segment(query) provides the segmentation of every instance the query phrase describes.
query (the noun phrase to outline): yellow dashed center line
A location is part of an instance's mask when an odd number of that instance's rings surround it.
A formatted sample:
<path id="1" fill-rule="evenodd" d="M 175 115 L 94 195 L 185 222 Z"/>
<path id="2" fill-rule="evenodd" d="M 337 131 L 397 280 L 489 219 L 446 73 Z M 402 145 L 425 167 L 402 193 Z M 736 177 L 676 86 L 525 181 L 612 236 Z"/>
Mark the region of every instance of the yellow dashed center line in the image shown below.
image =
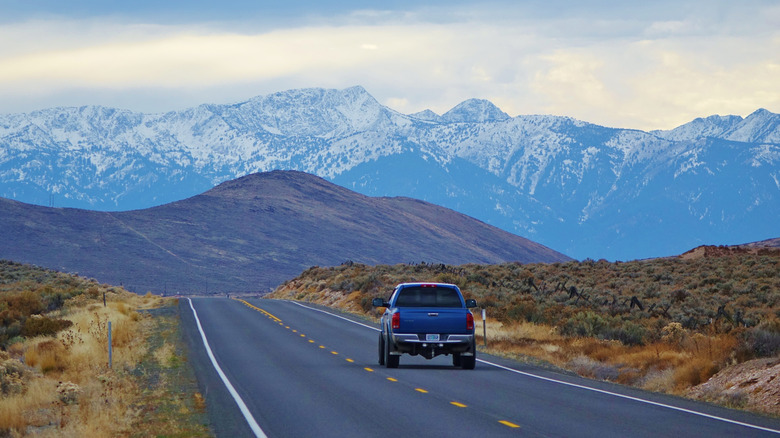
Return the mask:
<path id="1" fill-rule="evenodd" d="M 279 325 L 284 327 L 289 330 L 291 326 L 286 326 L 281 319 L 266 311 L 243 300 L 238 300 L 249 307 L 260 312 L 272 320 L 279 323 Z M 500 420 L 499 423 L 511 428 L 520 428 L 521 426 L 505 420 Z M 467 405 L 459 402 L 451 401 L 450 404 L 460 408 L 467 408 Z M 430 392 L 421 388 L 415 388 L 415 391 L 425 394 Z M 386 379 L 391 382 L 398 382 L 398 379 L 391 377 L 387 377 Z M 368 372 L 374 372 L 374 369 L 368 367 L 364 367 L 364 370 Z M 352 358 L 347 358 L 346 361 L 350 363 L 356 362 Z M 338 355 L 339 353 L 335 351 L 331 351 L 331 355 Z M 319 349 L 325 349 L 325 345 L 319 345 Z M 308 343 L 315 343 L 315 341 L 309 338 Z M 300 336 L 306 339 L 306 335 L 301 333 Z M 292 333 L 298 333 L 296 329 L 292 329 Z"/>
<path id="2" fill-rule="evenodd" d="M 262 313 L 272 319 L 281 323 L 281 319 L 262 309 L 247 302 L 247 301 L 239 299 L 235 299 L 240 302 L 241 302 L 247 306 Z"/>

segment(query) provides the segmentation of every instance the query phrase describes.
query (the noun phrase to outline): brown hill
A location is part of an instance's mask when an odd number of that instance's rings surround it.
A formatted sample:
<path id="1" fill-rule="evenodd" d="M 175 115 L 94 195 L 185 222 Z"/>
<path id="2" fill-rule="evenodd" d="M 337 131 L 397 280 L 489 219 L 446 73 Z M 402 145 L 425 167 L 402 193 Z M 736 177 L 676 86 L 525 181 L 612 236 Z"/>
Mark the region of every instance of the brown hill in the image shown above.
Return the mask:
<path id="1" fill-rule="evenodd" d="M 772 238 L 774 239 L 769 239 L 761 241 L 749 243 L 744 245 L 739 245 L 744 247 L 775 248 L 780 248 L 780 238 Z"/>
<path id="2" fill-rule="evenodd" d="M 316 176 L 294 171 L 275 171 L 251 175 L 224 183 L 205 193 L 185 200 L 149 209 L 123 212 L 106 212 L 40 207 L 0 198 L 0 257 L 92 277 L 102 282 L 122 285 L 135 292 L 206 293 L 267 291 L 313 265 L 332 266 L 349 260 L 367 264 L 391 264 L 413 262 L 454 264 L 517 261 L 524 263 L 567 261 L 568 257 L 543 246 L 448 209 L 408 198 L 374 198 L 361 195 L 330 183 Z"/>
<path id="3" fill-rule="evenodd" d="M 727 246 L 721 246 L 703 245 L 690 250 L 678 256 L 685 260 L 704 258 L 735 256 L 747 254 L 775 256 L 780 255 L 780 247 L 777 245 L 780 239 L 772 239 L 743 245 Z"/>

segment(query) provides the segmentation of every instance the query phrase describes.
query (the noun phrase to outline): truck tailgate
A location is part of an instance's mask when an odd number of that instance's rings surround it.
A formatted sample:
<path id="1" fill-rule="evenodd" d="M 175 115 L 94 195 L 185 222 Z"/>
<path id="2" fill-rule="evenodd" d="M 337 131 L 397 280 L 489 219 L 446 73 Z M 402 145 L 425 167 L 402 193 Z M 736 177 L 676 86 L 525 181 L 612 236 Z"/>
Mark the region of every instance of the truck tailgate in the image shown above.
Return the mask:
<path id="1" fill-rule="evenodd" d="M 465 309 L 417 308 L 404 308 L 400 310 L 400 328 L 394 331 L 398 333 L 411 333 L 424 334 L 428 333 L 435 334 L 468 334 L 472 331 L 467 329 L 467 318 L 466 313 L 469 311 Z"/>

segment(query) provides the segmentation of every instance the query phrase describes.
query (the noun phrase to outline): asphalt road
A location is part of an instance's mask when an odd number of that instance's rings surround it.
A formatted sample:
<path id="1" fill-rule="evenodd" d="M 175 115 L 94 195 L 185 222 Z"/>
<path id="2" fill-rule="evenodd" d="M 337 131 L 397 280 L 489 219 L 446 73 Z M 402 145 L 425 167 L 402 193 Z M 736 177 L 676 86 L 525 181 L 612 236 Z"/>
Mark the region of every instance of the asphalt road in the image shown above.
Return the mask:
<path id="1" fill-rule="evenodd" d="M 251 299 L 246 302 L 223 298 L 197 298 L 180 300 L 184 335 L 190 346 L 190 360 L 195 370 L 218 437 L 264 436 L 273 437 L 465 437 L 469 436 L 576 437 L 737 437 L 780 436 L 778 420 L 682 399 L 585 379 L 484 355 L 480 356 L 475 371 L 453 368 L 449 356 L 429 360 L 403 355 L 399 369 L 387 369 L 377 364 L 377 329 L 372 324 L 287 301 Z"/>

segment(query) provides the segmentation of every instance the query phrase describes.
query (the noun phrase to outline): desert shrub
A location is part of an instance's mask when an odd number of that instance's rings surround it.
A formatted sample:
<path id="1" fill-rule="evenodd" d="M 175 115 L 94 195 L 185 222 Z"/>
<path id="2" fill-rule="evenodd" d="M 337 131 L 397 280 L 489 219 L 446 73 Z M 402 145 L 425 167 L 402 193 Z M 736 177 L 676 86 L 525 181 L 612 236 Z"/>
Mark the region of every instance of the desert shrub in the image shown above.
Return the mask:
<path id="1" fill-rule="evenodd" d="M 5 303 L 5 308 L 8 316 L 6 318 L 18 319 L 23 316 L 41 313 L 45 311 L 40 295 L 28 290 L 17 293 L 6 295 L 2 299 Z"/>
<path id="2" fill-rule="evenodd" d="M 685 301 L 691 295 L 684 289 L 677 289 L 673 291 L 672 290 L 671 296 L 672 302 L 675 303 L 681 303 Z"/>
<path id="3" fill-rule="evenodd" d="M 50 312 L 62 308 L 64 305 L 65 299 L 62 293 L 55 293 L 54 294 L 48 295 L 46 301 L 46 311 Z"/>
<path id="4" fill-rule="evenodd" d="M 620 375 L 620 371 L 614 366 L 597 361 L 586 356 L 577 356 L 570 361 L 566 366 L 578 374 L 581 375 L 601 380 L 616 381 Z"/>
<path id="5" fill-rule="evenodd" d="M 543 307 L 542 313 L 544 321 L 553 326 L 561 326 L 574 314 L 574 310 L 567 306 L 560 304 L 549 304 Z"/>
<path id="6" fill-rule="evenodd" d="M 770 357 L 780 353 L 780 320 L 773 318 L 762 322 L 758 325 L 746 331 L 743 337 L 744 346 L 748 349 L 749 352 L 758 357 Z"/>
<path id="7" fill-rule="evenodd" d="M 606 334 L 606 338 L 609 339 L 617 340 L 626 345 L 643 345 L 645 342 L 645 338 L 647 334 L 647 329 L 641 325 L 631 321 L 627 321 L 618 327 L 610 329 Z"/>
<path id="8" fill-rule="evenodd" d="M 589 337 L 602 337 L 600 336 L 610 324 L 600 315 L 591 311 L 587 311 L 578 313 L 566 322 L 562 329 L 563 334 L 572 336 Z"/>
<path id="9" fill-rule="evenodd" d="M 0 354 L 0 396 L 7 396 L 23 392 L 25 382 L 29 377 L 31 373 L 29 368 L 17 360 L 9 357 L 5 354 Z"/>
<path id="10" fill-rule="evenodd" d="M 10 324 L 0 326 L 0 349 L 4 349 L 11 344 L 14 339 L 21 335 L 21 325 L 19 321 L 15 321 Z"/>
<path id="11" fill-rule="evenodd" d="M 360 308 L 365 312 L 369 312 L 373 309 L 373 305 L 372 302 L 373 298 L 368 296 L 362 296 L 360 300 Z"/>
<path id="12" fill-rule="evenodd" d="M 65 365 L 65 358 L 67 354 L 67 350 L 59 340 L 48 340 L 39 343 L 26 351 L 24 355 L 25 363 L 32 367 L 37 367 L 41 372 L 46 373 L 54 371 L 60 371 L 64 369 Z"/>
<path id="13" fill-rule="evenodd" d="M 466 279 L 468 283 L 477 283 L 486 286 L 490 284 L 490 281 L 480 272 L 479 272 L 468 275 Z"/>
<path id="14" fill-rule="evenodd" d="M 373 273 L 368 273 L 361 275 L 357 276 L 354 280 L 354 289 L 366 293 L 378 289 L 382 286 L 379 276 Z"/>
<path id="15" fill-rule="evenodd" d="M 437 282 L 453 284 L 455 284 L 458 282 L 458 278 L 453 274 L 444 272 L 446 273 L 438 273 L 434 279 Z"/>
<path id="16" fill-rule="evenodd" d="M 507 309 L 507 319 L 514 321 L 541 322 L 542 317 L 537 310 L 536 303 L 531 299 L 522 299 Z"/>
<path id="17" fill-rule="evenodd" d="M 681 323 L 673 322 L 663 327 L 662 332 L 662 340 L 665 342 L 675 346 L 680 347 L 685 340 L 687 339 L 688 335 L 687 331 L 683 327 Z"/>
<path id="18" fill-rule="evenodd" d="M 68 320 L 58 319 L 54 319 L 44 316 L 39 316 L 35 316 L 26 318 L 21 328 L 21 336 L 27 337 L 44 336 L 50 336 L 55 334 L 59 331 L 70 327 L 73 323 Z"/>
<path id="19" fill-rule="evenodd" d="M 695 386 L 707 381 L 711 377 L 718 371 L 717 365 L 711 360 L 700 358 L 696 358 L 679 366 L 674 373 L 674 383 L 679 388 L 685 388 Z"/>
<path id="20" fill-rule="evenodd" d="M 506 263 L 498 265 L 469 264 L 460 266 L 420 263 L 372 266 L 351 263 L 329 268 L 313 267 L 282 287 L 295 288 L 289 296 L 316 300 L 315 292 L 327 289 L 348 295 L 357 290 L 363 294 L 352 302 L 363 311 L 371 313 L 370 299 L 377 295 L 385 297 L 395 284 L 408 281 L 444 281 L 458 284 L 468 298 L 474 298 L 488 313 L 488 318 L 510 324 L 523 321 L 555 326 L 561 334 L 578 337 L 593 336 L 600 339 L 617 340 L 628 346 L 663 343 L 675 349 L 700 348 L 718 364 L 722 356 L 717 335 L 740 336 L 746 350 L 755 348 L 759 355 L 778 354 L 779 332 L 766 324 L 755 327 L 761 320 L 780 319 L 780 273 L 778 252 L 762 255 L 729 253 L 725 248 L 716 248 L 715 255 L 694 259 L 673 258 L 611 263 L 604 260 L 543 264 Z M 678 322 L 683 330 L 671 335 L 664 328 Z M 723 315 L 716 311 L 725 303 L 729 303 Z M 634 305 L 633 298 L 641 302 L 642 309 Z"/>

